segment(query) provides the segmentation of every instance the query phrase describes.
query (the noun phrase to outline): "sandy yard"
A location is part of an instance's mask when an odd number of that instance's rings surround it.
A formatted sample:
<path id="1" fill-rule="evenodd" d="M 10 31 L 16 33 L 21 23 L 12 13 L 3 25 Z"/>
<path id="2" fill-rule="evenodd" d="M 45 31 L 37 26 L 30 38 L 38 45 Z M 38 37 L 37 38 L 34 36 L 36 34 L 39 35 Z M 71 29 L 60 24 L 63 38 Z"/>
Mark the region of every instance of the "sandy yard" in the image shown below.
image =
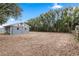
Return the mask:
<path id="1" fill-rule="evenodd" d="M 21 56 L 25 55 L 23 56 L 50 56 L 55 55 L 53 56 L 60 55 L 70 55 L 68 56 L 73 55 L 79 55 L 79 42 L 76 42 L 76 40 L 74 40 L 74 36 L 72 34 L 66 33 L 55 33 L 51 32 L 53 33 L 47 32 L 29 32 L 31 33 L 20 35 L 0 35 L 0 55 L 5 56 L 5 55 L 9 56 L 7 55 L 12 56 L 19 56 L 17 55 Z"/>

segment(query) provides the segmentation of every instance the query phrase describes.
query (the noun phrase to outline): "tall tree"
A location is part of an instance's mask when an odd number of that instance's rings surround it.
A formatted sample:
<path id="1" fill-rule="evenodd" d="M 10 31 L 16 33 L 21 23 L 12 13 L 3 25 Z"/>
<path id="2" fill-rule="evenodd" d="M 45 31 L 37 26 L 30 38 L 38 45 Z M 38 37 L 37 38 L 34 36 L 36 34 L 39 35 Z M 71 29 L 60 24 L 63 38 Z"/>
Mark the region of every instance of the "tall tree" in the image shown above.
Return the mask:
<path id="1" fill-rule="evenodd" d="M 22 9 L 17 5 L 19 4 L 11 3 L 0 3 L 0 24 L 2 24 L 6 22 L 10 17 L 14 18 L 18 18 L 21 14 Z"/>

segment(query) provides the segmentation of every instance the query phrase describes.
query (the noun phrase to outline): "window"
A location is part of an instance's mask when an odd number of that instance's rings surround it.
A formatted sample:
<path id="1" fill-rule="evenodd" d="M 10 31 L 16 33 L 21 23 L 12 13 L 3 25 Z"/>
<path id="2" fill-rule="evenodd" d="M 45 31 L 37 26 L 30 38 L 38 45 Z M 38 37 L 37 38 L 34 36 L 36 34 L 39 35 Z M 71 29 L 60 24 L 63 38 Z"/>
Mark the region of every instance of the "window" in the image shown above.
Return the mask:
<path id="1" fill-rule="evenodd" d="M 16 29 L 19 30 L 19 28 Z"/>

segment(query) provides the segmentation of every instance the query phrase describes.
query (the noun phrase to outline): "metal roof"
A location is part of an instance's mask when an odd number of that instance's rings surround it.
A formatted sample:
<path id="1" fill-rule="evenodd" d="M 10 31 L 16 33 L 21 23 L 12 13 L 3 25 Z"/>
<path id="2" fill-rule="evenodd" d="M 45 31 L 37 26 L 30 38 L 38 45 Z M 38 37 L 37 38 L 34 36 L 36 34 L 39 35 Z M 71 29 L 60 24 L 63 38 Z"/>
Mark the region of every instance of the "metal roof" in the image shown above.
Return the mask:
<path id="1" fill-rule="evenodd" d="M 22 24 L 20 23 L 24 24 L 26 22 L 17 22 L 19 23 L 8 24 L 4 24 L 0 26 L 0 28 L 7 27 L 7 26 L 11 26 L 19 24 Z M 26 23 L 26 25 L 27 25 L 27 24 Z"/>

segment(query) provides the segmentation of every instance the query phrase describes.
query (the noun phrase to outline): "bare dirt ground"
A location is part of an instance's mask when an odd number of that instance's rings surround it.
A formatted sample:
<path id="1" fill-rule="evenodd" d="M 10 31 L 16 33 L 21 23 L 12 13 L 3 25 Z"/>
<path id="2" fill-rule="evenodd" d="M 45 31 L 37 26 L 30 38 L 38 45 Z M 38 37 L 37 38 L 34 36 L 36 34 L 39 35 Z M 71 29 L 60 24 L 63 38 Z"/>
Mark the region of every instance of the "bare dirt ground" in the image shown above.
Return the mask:
<path id="1" fill-rule="evenodd" d="M 55 55 L 53 56 L 59 55 L 63 55 L 61 56 L 66 55 L 70 55 L 68 56 L 75 55 L 79 55 L 79 41 L 78 43 L 75 39 L 74 41 L 74 36 L 72 34 L 66 33 L 55 33 L 51 32 L 53 33 L 47 32 L 29 32 L 31 33 L 20 35 L 0 35 L 0 55 L 5 56 L 5 55 L 10 56 L 19 56 L 17 55 L 21 56 L 25 55 L 23 56 L 50 56 Z"/>

